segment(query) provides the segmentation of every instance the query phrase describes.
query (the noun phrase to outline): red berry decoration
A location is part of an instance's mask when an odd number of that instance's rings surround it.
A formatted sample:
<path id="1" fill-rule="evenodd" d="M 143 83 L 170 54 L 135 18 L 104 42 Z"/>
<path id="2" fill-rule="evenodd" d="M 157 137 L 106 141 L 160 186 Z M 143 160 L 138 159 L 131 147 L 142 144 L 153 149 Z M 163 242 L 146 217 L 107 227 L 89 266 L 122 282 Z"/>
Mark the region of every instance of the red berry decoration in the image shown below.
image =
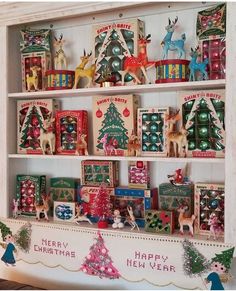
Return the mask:
<path id="1" fill-rule="evenodd" d="M 101 110 L 99 108 L 96 113 L 96 116 L 99 118 L 101 118 L 103 114 Z"/>
<path id="2" fill-rule="evenodd" d="M 130 112 L 127 107 L 126 107 L 123 112 L 124 117 L 128 117 L 130 114 Z"/>

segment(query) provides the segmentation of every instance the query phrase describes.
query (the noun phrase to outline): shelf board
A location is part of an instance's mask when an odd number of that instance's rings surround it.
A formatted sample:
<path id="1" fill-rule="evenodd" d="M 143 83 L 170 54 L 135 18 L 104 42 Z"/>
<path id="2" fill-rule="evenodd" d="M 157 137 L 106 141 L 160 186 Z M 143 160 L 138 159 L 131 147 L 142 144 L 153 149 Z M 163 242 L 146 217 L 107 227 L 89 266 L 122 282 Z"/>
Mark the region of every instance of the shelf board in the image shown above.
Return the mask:
<path id="1" fill-rule="evenodd" d="M 22 154 L 10 154 L 9 153 L 8 158 L 13 159 L 36 159 L 57 160 L 79 160 L 77 161 L 86 160 L 106 160 L 127 161 L 140 161 L 138 160 L 147 161 L 161 162 L 170 163 L 179 163 L 184 162 L 184 163 L 188 162 L 201 163 L 219 163 L 223 164 L 226 160 L 223 158 L 178 158 L 170 157 L 172 158 L 162 157 L 149 157 L 143 156 L 139 157 L 129 156 L 130 157 L 124 156 L 98 156 L 92 155 L 86 156 L 64 155 L 44 155 Z"/>
<path id="2" fill-rule="evenodd" d="M 106 88 L 100 87 L 75 89 L 59 90 L 46 91 L 30 92 L 9 93 L 7 97 L 16 99 L 29 98 L 39 98 L 72 97 L 100 95 L 106 95 L 138 93 L 166 92 L 174 91 L 189 90 L 221 89 L 225 87 L 225 79 L 221 79 L 219 80 L 196 81 L 194 82 L 180 82 L 172 83 L 152 84 L 138 85 L 126 86 L 117 86 Z"/>

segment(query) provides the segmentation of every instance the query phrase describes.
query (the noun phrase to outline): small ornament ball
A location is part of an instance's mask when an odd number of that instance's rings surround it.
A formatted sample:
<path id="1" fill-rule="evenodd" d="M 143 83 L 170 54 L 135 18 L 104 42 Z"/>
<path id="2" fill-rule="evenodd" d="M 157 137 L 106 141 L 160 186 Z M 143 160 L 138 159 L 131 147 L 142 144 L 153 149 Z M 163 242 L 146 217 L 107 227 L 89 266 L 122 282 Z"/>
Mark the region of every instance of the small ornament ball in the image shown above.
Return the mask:
<path id="1" fill-rule="evenodd" d="M 157 132 L 158 128 L 158 127 L 156 123 L 152 123 L 150 126 L 150 131 L 153 132 Z"/>
<path id="2" fill-rule="evenodd" d="M 206 140 L 201 140 L 199 146 L 200 149 L 203 150 L 207 150 L 210 146 L 209 147 L 209 142 Z"/>
<path id="3" fill-rule="evenodd" d="M 206 112 L 200 112 L 198 115 L 198 120 L 200 123 L 204 123 L 208 122 L 208 113 Z"/>
<path id="4" fill-rule="evenodd" d="M 208 128 L 206 127 L 200 127 L 198 130 L 199 136 L 205 138 L 208 136 Z"/>

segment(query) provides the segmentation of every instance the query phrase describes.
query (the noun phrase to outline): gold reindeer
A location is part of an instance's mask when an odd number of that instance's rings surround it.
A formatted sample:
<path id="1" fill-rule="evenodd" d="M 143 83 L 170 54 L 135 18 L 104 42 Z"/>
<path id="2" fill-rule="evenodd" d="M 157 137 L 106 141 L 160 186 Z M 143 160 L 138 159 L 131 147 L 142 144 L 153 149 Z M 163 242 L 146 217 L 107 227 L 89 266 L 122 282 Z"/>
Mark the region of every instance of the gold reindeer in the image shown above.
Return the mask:
<path id="1" fill-rule="evenodd" d="M 138 137 L 139 136 L 134 135 L 132 131 L 131 137 L 130 135 L 127 146 L 127 155 L 130 156 L 140 156 L 140 150 L 141 146 L 140 141 Z"/>
<path id="2" fill-rule="evenodd" d="M 34 204 L 36 212 L 36 219 L 39 220 L 40 220 L 40 214 L 43 213 L 45 217 L 45 220 L 49 221 L 47 213 L 49 210 L 49 204 L 50 196 L 48 195 L 42 195 L 43 205 L 37 205 L 36 202 Z"/>
<path id="3" fill-rule="evenodd" d="M 188 148 L 188 143 L 187 139 L 188 131 L 182 126 L 180 130 L 178 131 L 175 130 L 175 126 L 176 122 L 180 120 L 181 116 L 178 109 L 175 113 L 168 115 L 166 115 L 165 120 L 169 123 L 169 127 L 167 131 L 167 156 L 171 156 L 171 143 L 173 146 L 173 150 L 175 158 L 176 157 L 181 157 L 181 156 L 185 157 L 187 156 Z M 182 149 L 186 148 L 185 149 L 185 150 Z"/>
<path id="4" fill-rule="evenodd" d="M 74 84 L 73 89 L 76 89 L 79 81 L 81 78 L 85 78 L 89 80 L 88 81 L 85 87 L 87 88 L 91 87 L 96 68 L 96 64 L 92 64 L 89 68 L 85 69 L 86 64 L 88 63 L 91 57 L 92 53 L 86 54 L 86 52 L 84 49 L 84 56 L 81 57 L 81 62 L 79 66 L 75 68 L 75 80 Z"/>
<path id="5" fill-rule="evenodd" d="M 88 148 L 86 140 L 86 136 L 88 135 L 84 134 L 80 134 L 79 137 L 76 148 L 76 150 L 75 154 L 80 155 L 88 155 Z"/>
<path id="6" fill-rule="evenodd" d="M 53 44 L 56 48 L 56 54 L 54 58 L 54 68 L 57 70 L 62 70 L 64 65 L 64 69 L 67 69 L 67 63 L 66 56 L 63 49 L 63 46 L 65 42 L 65 40 L 63 40 L 63 34 L 61 34 L 58 40 L 56 37 L 54 37 L 55 41 L 54 40 Z"/>
<path id="7" fill-rule="evenodd" d="M 37 66 L 33 66 L 31 67 L 30 68 L 31 73 L 32 71 L 32 75 L 31 77 L 28 73 L 26 76 L 27 90 L 27 91 L 31 91 L 32 86 L 34 91 L 38 91 L 38 73 L 41 69 L 41 68 Z"/>
<path id="8" fill-rule="evenodd" d="M 180 226 L 180 232 L 183 236 L 183 228 L 184 226 L 188 226 L 189 230 L 191 236 L 193 236 L 193 224 L 196 217 L 194 214 L 190 217 L 185 217 L 184 213 L 185 213 L 186 210 L 188 210 L 188 206 L 186 205 L 180 205 L 177 210 L 179 213 L 178 221 Z"/>

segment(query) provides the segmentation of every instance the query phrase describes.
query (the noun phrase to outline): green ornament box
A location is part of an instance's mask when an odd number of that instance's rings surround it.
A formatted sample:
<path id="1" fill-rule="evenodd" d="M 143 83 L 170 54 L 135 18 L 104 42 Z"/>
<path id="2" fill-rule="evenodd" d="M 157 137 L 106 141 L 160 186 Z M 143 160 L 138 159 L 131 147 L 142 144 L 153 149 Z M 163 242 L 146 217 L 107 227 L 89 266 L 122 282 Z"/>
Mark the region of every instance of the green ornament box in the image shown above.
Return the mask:
<path id="1" fill-rule="evenodd" d="M 194 192 L 194 186 L 193 184 L 185 185 L 179 185 L 177 186 L 170 183 L 163 183 L 159 185 L 158 198 L 158 209 L 161 210 L 166 210 L 170 211 L 172 210 L 174 211 L 175 223 L 175 228 L 177 229 L 179 228 L 178 223 L 178 218 L 179 214 L 177 210 L 180 205 L 184 204 L 188 206 L 188 209 L 185 214 L 188 218 L 189 217 L 193 214 L 193 208 L 194 200 L 193 202 Z"/>
<path id="2" fill-rule="evenodd" d="M 219 90 L 190 91 L 180 92 L 180 104 L 182 119 L 182 124 L 188 132 L 187 138 L 188 140 L 188 146 L 187 157 L 210 158 L 217 158 L 226 156 L 225 155 L 225 89 Z"/>
<path id="3" fill-rule="evenodd" d="M 162 234 L 173 234 L 174 230 L 174 226 L 175 222 L 174 217 L 174 211 L 162 210 L 146 210 L 145 213 L 145 231 L 150 232 L 152 232 Z"/>
<path id="4" fill-rule="evenodd" d="M 35 205 L 42 204 L 42 199 L 41 195 L 46 194 L 46 176 L 44 175 L 22 175 L 20 174 L 16 176 L 16 199 L 19 199 L 20 203 L 19 205 L 19 209 L 21 213 L 21 215 L 32 216 L 36 215 Z"/>

